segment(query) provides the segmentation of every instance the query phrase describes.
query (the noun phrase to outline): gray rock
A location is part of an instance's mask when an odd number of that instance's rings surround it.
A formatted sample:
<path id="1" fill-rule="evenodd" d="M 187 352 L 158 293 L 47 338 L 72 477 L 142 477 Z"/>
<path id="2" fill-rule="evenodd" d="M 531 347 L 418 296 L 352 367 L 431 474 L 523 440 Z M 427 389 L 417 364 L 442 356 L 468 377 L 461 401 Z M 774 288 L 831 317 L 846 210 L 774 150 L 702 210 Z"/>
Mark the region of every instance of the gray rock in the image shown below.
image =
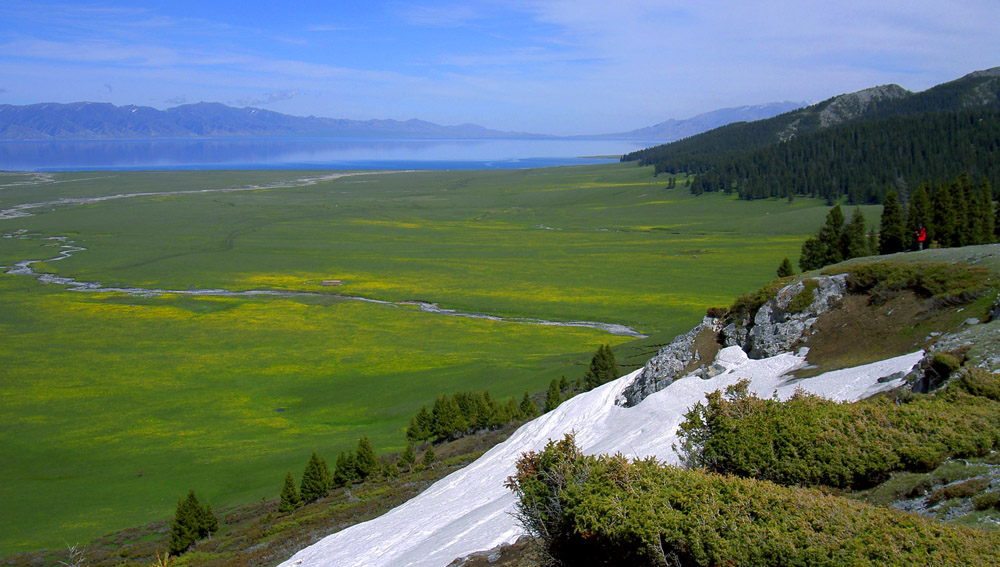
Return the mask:
<path id="1" fill-rule="evenodd" d="M 744 341 L 739 343 L 751 358 L 764 358 L 788 351 L 810 331 L 818 316 L 838 305 L 847 292 L 846 275 L 842 275 L 808 278 L 817 281 L 812 302 L 800 312 L 792 313 L 787 310 L 794 299 L 805 290 L 805 279 L 780 289 L 776 296 L 764 304 L 758 311 Z"/>
<path id="2" fill-rule="evenodd" d="M 721 323 L 720 319 L 705 317 L 700 325 L 688 332 L 675 338 L 671 343 L 661 349 L 645 363 L 643 370 L 623 392 L 617 401 L 618 405 L 629 407 L 636 405 L 646 397 L 665 388 L 676 379 L 681 377 L 682 371 L 693 362 L 699 361 L 699 356 L 694 346 L 695 340 L 702 331 L 708 329 L 718 333 Z"/>

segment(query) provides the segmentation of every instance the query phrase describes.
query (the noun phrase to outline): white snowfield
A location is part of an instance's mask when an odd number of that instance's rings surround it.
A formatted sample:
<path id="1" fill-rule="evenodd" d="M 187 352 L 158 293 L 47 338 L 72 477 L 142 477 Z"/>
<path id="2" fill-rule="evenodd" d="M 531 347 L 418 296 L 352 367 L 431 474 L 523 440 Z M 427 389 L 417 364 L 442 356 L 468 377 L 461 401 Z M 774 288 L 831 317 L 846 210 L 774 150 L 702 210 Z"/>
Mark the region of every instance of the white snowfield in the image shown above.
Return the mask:
<path id="1" fill-rule="evenodd" d="M 416 497 L 380 517 L 337 532 L 298 552 L 279 567 L 419 566 L 445 567 L 456 558 L 514 541 L 525 532 L 512 516 L 516 499 L 503 483 L 515 471 L 515 462 L 522 452 L 542 449 L 549 439 L 561 439 L 565 433 L 575 432 L 577 444 L 588 454 L 621 453 L 630 457 L 654 456 L 670 464 L 680 462 L 672 448 L 683 414 L 712 391 L 723 389 L 743 378 L 751 380 L 751 390 L 759 396 L 786 399 L 798 388 L 839 401 L 854 401 L 900 385 L 900 378 L 879 383 L 877 379 L 908 372 L 922 359 L 922 351 L 863 366 L 827 373 L 813 378 L 790 381 L 785 374 L 806 364 L 804 356 L 787 353 L 763 360 L 751 360 L 738 346 L 722 349 L 715 361 L 727 370 L 709 380 L 691 376 L 678 380 L 629 409 L 616 405 L 616 398 L 637 374 L 639 370 L 566 401 L 556 409 L 523 425 L 509 438 L 466 467 L 447 476 Z"/>

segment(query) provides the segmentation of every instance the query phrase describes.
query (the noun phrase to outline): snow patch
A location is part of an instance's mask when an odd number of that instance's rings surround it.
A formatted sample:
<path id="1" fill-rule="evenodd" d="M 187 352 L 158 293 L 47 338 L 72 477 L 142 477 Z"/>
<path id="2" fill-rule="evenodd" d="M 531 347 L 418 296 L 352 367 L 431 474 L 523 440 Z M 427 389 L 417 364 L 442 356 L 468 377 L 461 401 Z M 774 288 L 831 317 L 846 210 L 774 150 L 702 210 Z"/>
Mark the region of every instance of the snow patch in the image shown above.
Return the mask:
<path id="1" fill-rule="evenodd" d="M 514 541 L 524 532 L 512 516 L 516 499 L 502 484 L 514 471 L 514 463 L 522 452 L 542 449 L 547 442 L 575 430 L 577 444 L 588 454 L 620 453 L 635 458 L 654 456 L 667 463 L 678 464 L 679 459 L 673 448 L 684 413 L 707 394 L 748 378 L 751 382 L 750 390 L 759 396 L 786 399 L 799 389 L 840 401 L 853 401 L 902 385 L 902 378 L 879 382 L 879 378 L 905 374 L 921 361 L 923 351 L 801 380 L 789 380 L 787 373 L 805 364 L 805 354 L 786 353 L 760 360 L 751 359 L 738 347 L 726 347 L 719 352 L 715 363 L 725 370 L 710 379 L 689 376 L 676 381 L 630 409 L 615 404 L 616 400 L 642 369 L 566 401 L 556 409 L 522 426 L 509 438 L 466 467 L 447 476 L 416 497 L 376 519 L 344 529 L 299 552 L 278 567 L 316 567 L 334 565 L 341 567 L 415 566 L 444 567 L 456 558 Z"/>

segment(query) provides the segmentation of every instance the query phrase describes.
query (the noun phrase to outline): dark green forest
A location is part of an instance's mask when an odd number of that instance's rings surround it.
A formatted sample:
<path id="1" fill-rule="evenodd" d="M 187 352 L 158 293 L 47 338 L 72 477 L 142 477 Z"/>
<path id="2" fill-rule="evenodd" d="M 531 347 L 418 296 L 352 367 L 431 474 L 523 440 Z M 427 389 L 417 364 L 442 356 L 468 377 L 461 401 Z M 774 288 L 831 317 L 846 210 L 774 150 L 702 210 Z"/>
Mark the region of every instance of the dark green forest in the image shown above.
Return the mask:
<path id="1" fill-rule="evenodd" d="M 621 161 L 638 161 L 640 165 L 653 165 L 657 174 L 693 174 L 689 189 L 696 194 L 713 191 L 734 192 L 744 199 L 805 196 L 823 198 L 831 203 L 846 198 L 849 204 L 881 203 L 891 188 L 901 192 L 925 182 L 943 183 L 966 171 L 975 182 L 986 180 L 996 188 L 1000 183 L 1000 77 L 974 74 L 913 95 L 898 87 L 881 87 L 881 96 L 860 104 L 856 100 L 866 98 L 848 94 L 766 120 L 728 125 L 684 140 L 627 154 Z M 854 103 L 858 109 L 843 110 Z"/>

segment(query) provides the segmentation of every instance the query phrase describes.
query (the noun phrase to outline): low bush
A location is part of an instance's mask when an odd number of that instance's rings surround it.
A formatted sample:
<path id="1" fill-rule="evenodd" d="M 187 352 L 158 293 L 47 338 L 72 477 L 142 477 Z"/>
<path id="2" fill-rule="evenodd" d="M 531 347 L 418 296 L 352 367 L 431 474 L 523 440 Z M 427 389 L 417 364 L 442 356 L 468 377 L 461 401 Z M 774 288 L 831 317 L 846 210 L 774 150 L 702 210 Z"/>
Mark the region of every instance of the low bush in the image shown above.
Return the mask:
<path id="1" fill-rule="evenodd" d="M 964 303 L 982 295 L 990 286 L 989 272 L 986 268 L 964 264 L 938 263 L 911 263 L 877 262 L 871 263 L 833 268 L 824 270 L 824 274 L 848 273 L 847 281 L 849 289 L 852 293 L 867 293 L 879 299 L 904 290 L 911 290 L 923 297 L 931 299 L 938 305 L 951 305 Z"/>
<path id="2" fill-rule="evenodd" d="M 791 313 L 800 313 L 806 310 L 815 298 L 815 291 L 818 286 L 818 280 L 811 278 L 803 281 L 803 288 L 788 304 L 787 311 Z"/>
<path id="3" fill-rule="evenodd" d="M 973 497 L 972 499 L 973 507 L 977 510 L 982 511 L 992 509 L 996 509 L 1000 510 L 1000 492 L 984 492 Z"/>
<path id="4" fill-rule="evenodd" d="M 705 403 L 696 404 L 686 415 L 678 433 L 681 458 L 685 465 L 715 472 L 772 481 L 784 485 L 818 486 L 823 485 L 840 488 L 864 488 L 883 482 L 894 471 L 930 471 L 948 458 L 979 457 L 1000 446 L 1000 402 L 978 394 L 1000 388 L 1000 376 L 986 372 L 970 371 L 974 377 L 969 382 L 956 381 L 934 395 L 913 397 L 905 404 L 883 397 L 852 403 L 837 403 L 800 392 L 785 402 L 760 398 L 748 392 L 746 381 L 708 395 Z"/>
<path id="5" fill-rule="evenodd" d="M 956 498 L 970 498 L 986 490 L 990 486 L 990 481 L 986 478 L 978 477 L 940 487 L 931 492 L 928 496 L 928 501 L 933 504 L 946 500 Z"/>
<path id="6" fill-rule="evenodd" d="M 712 474 L 663 465 L 654 460 L 630 461 L 621 456 L 582 456 L 570 435 L 560 441 L 552 442 L 541 452 L 523 454 L 508 485 L 519 498 L 518 515 L 525 528 L 542 542 L 549 566 L 590 565 L 642 566 L 753 565 L 757 566 L 928 565 L 991 565 L 1000 551 L 1000 534 L 950 526 L 920 517 L 825 494 L 813 489 L 791 488 L 757 480 Z"/>

